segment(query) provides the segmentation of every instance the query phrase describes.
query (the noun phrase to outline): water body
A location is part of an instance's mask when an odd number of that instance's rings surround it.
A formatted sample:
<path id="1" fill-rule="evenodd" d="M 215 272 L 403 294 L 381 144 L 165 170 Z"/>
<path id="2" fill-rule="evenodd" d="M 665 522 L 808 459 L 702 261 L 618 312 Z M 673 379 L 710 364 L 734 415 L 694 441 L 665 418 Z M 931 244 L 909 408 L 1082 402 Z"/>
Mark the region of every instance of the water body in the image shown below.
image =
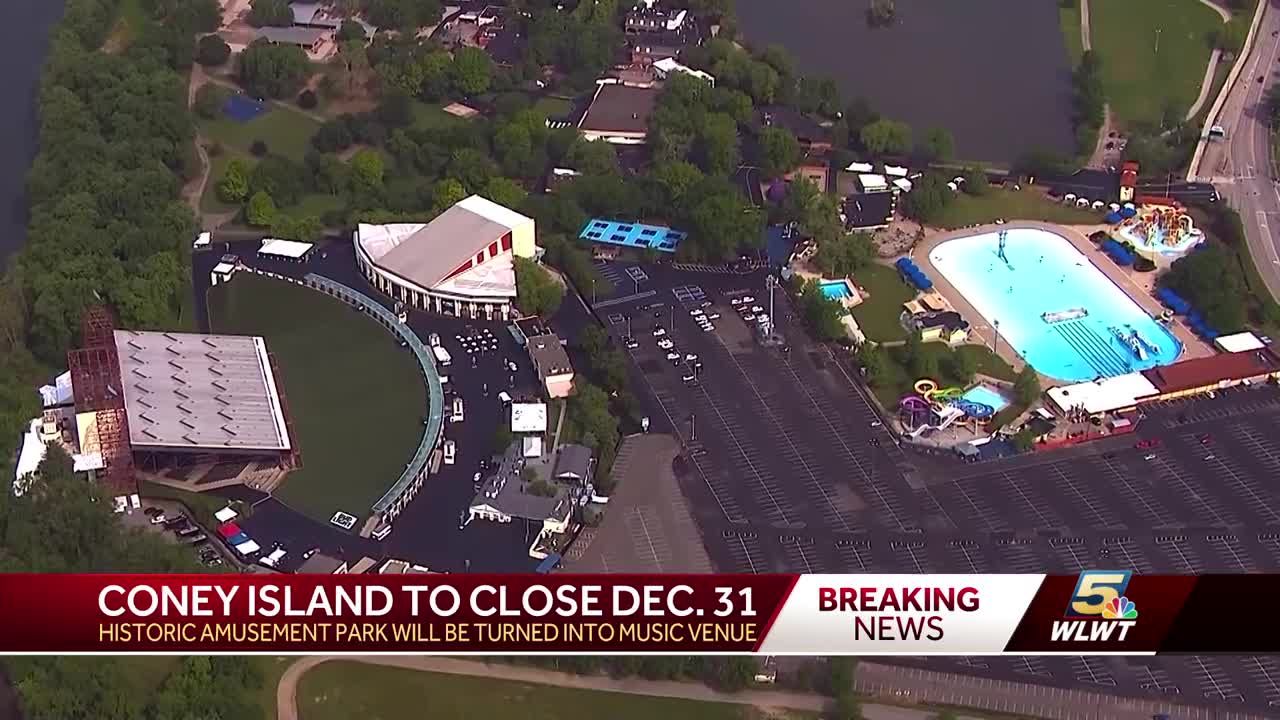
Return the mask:
<path id="1" fill-rule="evenodd" d="M 865 96 L 882 115 L 910 123 L 918 139 L 928 127 L 939 126 L 952 130 L 960 158 L 1005 163 L 1036 147 L 1066 152 L 1072 151 L 1070 65 L 1060 27 L 1056 0 L 896 0 L 897 22 L 889 28 L 869 28 L 865 19 L 870 0 L 736 0 L 736 11 L 743 36 L 754 47 L 774 43 L 787 47 L 801 72 L 831 75 L 846 98 Z"/>
<path id="2" fill-rule="evenodd" d="M 0 66 L 5 69 L 6 84 L 4 101 L 0 103 L 0 197 L 0 266 L 26 242 L 27 212 L 25 190 L 25 178 L 37 149 L 38 130 L 37 95 L 41 70 L 48 49 L 51 27 L 60 18 L 63 8 L 63 0 L 6 0 L 6 9 L 10 22 L 0 24 Z"/>

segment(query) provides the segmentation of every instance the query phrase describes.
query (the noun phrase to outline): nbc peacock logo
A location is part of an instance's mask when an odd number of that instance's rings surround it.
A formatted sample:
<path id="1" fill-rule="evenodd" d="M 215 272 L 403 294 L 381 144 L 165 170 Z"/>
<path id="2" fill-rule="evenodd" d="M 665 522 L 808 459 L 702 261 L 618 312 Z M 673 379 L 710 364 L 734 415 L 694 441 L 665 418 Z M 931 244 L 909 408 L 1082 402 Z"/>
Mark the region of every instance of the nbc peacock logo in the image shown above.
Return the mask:
<path id="1" fill-rule="evenodd" d="M 1102 612 L 1103 619 L 1112 620 L 1135 620 L 1138 616 L 1138 612 L 1135 604 L 1126 597 L 1121 595 L 1121 597 L 1113 598 L 1104 605 Z"/>

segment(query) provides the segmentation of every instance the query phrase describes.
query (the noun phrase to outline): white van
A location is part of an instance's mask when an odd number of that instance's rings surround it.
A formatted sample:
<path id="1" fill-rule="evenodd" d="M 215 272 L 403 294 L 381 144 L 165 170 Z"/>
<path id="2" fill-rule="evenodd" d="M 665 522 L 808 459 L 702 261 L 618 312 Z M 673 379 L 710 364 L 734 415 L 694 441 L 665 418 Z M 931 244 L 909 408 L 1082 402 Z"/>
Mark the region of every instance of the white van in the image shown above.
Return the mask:
<path id="1" fill-rule="evenodd" d="M 456 445 L 454 441 L 449 440 L 444 443 L 443 461 L 445 465 L 455 465 L 456 457 Z"/>
<path id="2" fill-rule="evenodd" d="M 452 405 L 452 409 L 451 422 L 460 422 L 464 421 L 464 405 L 462 397 L 454 397 Z"/>
<path id="3" fill-rule="evenodd" d="M 372 539 L 379 541 L 383 540 L 390 535 L 392 526 L 388 524 L 381 527 L 372 534 Z"/>

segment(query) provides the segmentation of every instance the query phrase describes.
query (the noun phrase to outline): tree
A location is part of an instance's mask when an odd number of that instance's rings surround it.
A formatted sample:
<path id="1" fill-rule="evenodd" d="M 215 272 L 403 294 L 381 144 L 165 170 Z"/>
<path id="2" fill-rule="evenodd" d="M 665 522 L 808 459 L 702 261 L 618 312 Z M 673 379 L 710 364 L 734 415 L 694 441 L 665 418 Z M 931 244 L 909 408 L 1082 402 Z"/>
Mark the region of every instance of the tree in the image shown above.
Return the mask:
<path id="1" fill-rule="evenodd" d="M 336 41 L 340 46 L 345 43 L 349 43 L 356 42 L 364 44 L 368 39 L 364 26 L 353 20 L 347 19 L 343 21 L 336 35 Z"/>
<path id="2" fill-rule="evenodd" d="M 200 38 L 197 44 L 196 59 L 201 65 L 208 67 L 220 66 L 227 62 L 231 53 L 231 48 L 221 37 L 215 34 L 210 34 Z"/>
<path id="3" fill-rule="evenodd" d="M 357 191 L 366 190 L 373 190 L 382 186 L 385 169 L 382 155 L 375 150 L 365 149 L 356 153 L 350 161 L 351 179 Z"/>
<path id="4" fill-rule="evenodd" d="M 262 227 L 269 227 L 275 219 L 277 212 L 276 206 L 271 196 L 264 191 L 257 191 L 249 200 L 246 210 L 246 218 L 251 225 Z"/>
<path id="5" fill-rule="evenodd" d="M 492 201 L 507 208 L 517 208 L 521 206 L 527 196 L 526 192 L 519 184 L 505 177 L 496 176 L 489 179 L 479 194 Z"/>
<path id="6" fill-rule="evenodd" d="M 466 190 L 460 182 L 452 178 L 446 178 L 436 182 L 432 187 L 432 196 L 433 202 L 432 215 L 439 214 L 461 201 L 467 196 Z"/>
<path id="7" fill-rule="evenodd" d="M 193 109 L 198 116 L 207 119 L 215 119 L 219 117 L 226 102 L 228 93 L 226 89 L 212 82 L 207 82 L 196 90 L 193 102 Z"/>
<path id="8" fill-rule="evenodd" d="M 517 305 L 528 315 L 548 317 L 558 309 L 563 297 L 563 287 L 550 276 L 545 269 L 533 261 L 526 258 L 516 257 L 514 262 L 517 284 Z"/>
<path id="9" fill-rule="evenodd" d="M 971 382 L 976 372 L 976 361 L 971 353 L 954 350 L 948 357 L 948 370 L 951 376 L 962 384 L 967 384 Z"/>
<path id="10" fill-rule="evenodd" d="M 814 258 L 815 263 L 828 277 L 842 277 L 852 275 L 868 265 L 874 257 L 874 249 L 870 237 L 864 233 L 850 234 L 841 233 L 822 241 Z"/>
<path id="11" fill-rule="evenodd" d="M 616 151 L 610 143 L 597 141 L 589 141 L 579 138 L 569 149 L 564 159 L 565 164 L 585 175 L 597 175 L 614 174 L 618 172 L 618 160 Z"/>
<path id="12" fill-rule="evenodd" d="M 882 118 L 874 121 L 862 128 L 859 134 L 862 145 L 869 151 L 876 154 L 884 154 L 897 155 L 905 153 L 911 149 L 911 131 L 909 126 L 905 123 Z"/>
<path id="13" fill-rule="evenodd" d="M 945 128 L 933 127 L 926 131 L 921 150 L 929 161 L 945 161 L 950 160 L 954 152 L 954 141 L 951 132 Z"/>
<path id="14" fill-rule="evenodd" d="M 1030 405 L 1039 398 L 1041 390 L 1038 375 L 1030 365 L 1025 365 L 1015 380 L 1015 393 L 1020 403 L 1024 405 Z"/>
<path id="15" fill-rule="evenodd" d="M 293 25 L 293 14 L 288 0 L 250 0 L 250 11 L 247 18 L 249 23 L 256 27 L 276 26 L 287 27 Z"/>
<path id="16" fill-rule="evenodd" d="M 861 707 L 859 702 L 851 689 L 838 695 L 837 694 L 833 716 L 834 720 L 861 720 L 862 716 Z"/>
<path id="17" fill-rule="evenodd" d="M 836 301 L 826 297 L 821 291 L 817 281 L 810 281 L 805 285 L 801 295 L 801 309 L 806 320 L 820 340 L 836 340 L 846 336 L 841 320 L 845 313 L 844 308 Z"/>
<path id="18" fill-rule="evenodd" d="M 413 108 L 413 97 L 401 91 L 393 91 L 384 94 L 377 108 L 376 112 L 379 120 L 390 128 L 408 127 L 414 121 Z"/>
<path id="19" fill-rule="evenodd" d="M 250 93 L 277 98 L 292 96 L 297 92 L 310 71 L 310 64 L 303 50 L 295 45 L 276 44 L 260 39 L 252 43 L 241 53 L 239 67 L 240 81 Z"/>
<path id="20" fill-rule="evenodd" d="M 469 47 L 463 47 L 456 51 L 454 55 L 451 75 L 454 87 L 461 94 L 467 96 L 482 94 L 489 89 L 492 79 L 492 62 L 487 53 L 480 49 Z"/>
<path id="21" fill-rule="evenodd" d="M 986 172 L 980 168 L 976 167 L 968 167 L 963 171 L 962 175 L 965 181 L 962 187 L 965 193 L 975 196 L 982 196 L 987 194 L 991 190 Z"/>
<path id="22" fill-rule="evenodd" d="M 947 185 L 947 180 L 942 176 L 932 173 L 927 173 L 916 181 L 911 193 L 906 195 L 903 210 L 906 215 L 923 223 L 927 224 L 935 222 L 952 200 L 954 194 Z"/>
<path id="23" fill-rule="evenodd" d="M 239 203 L 244 201 L 248 194 L 249 186 L 248 179 L 249 171 L 245 161 L 239 158 L 232 158 L 225 169 L 222 177 L 218 182 L 216 190 L 220 201 L 231 203 Z"/>
<path id="24" fill-rule="evenodd" d="M 799 144 L 795 137 L 788 129 L 775 126 L 768 126 L 763 129 L 758 137 L 759 157 L 759 163 L 762 171 L 766 177 L 777 177 L 783 175 L 793 169 L 800 156 L 800 149 Z"/>
<path id="25" fill-rule="evenodd" d="M 854 658 L 846 656 L 837 656 L 828 659 L 828 680 L 829 692 L 835 696 L 853 691 L 854 671 L 857 663 Z"/>
<path id="26" fill-rule="evenodd" d="M 305 242 L 314 242 L 320 239 L 323 233 L 323 224 L 317 216 L 311 215 L 295 217 L 281 213 L 277 213 L 270 224 L 271 232 L 274 237 Z"/>
<path id="27" fill-rule="evenodd" d="M 1220 332 L 1235 332 L 1243 327 L 1247 319 L 1246 310 L 1249 305 L 1249 292 L 1241 276 L 1240 266 L 1235 254 L 1223 245 L 1210 244 L 1203 248 L 1178 259 L 1161 278 L 1162 284 L 1173 290 L 1193 305 L 1209 326 Z"/>

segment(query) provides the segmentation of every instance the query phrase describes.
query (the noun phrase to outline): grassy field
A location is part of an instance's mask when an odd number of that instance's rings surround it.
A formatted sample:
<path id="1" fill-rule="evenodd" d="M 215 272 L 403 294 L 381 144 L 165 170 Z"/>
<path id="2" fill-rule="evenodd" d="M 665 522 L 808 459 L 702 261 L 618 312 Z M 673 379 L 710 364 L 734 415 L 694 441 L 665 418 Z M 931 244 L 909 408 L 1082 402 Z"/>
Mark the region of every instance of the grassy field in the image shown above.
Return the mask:
<path id="1" fill-rule="evenodd" d="M 1059 18 L 1065 44 L 1072 68 L 1079 64 L 1083 51 L 1080 27 L 1081 23 L 1081 12 L 1078 2 L 1069 7 L 1059 7 Z"/>
<path id="2" fill-rule="evenodd" d="M 573 102 L 568 99 L 553 97 L 542 97 L 534 103 L 533 108 L 539 112 L 550 118 L 563 117 L 569 114 L 573 107 Z"/>
<path id="3" fill-rule="evenodd" d="M 279 364 L 304 467 L 291 475 L 275 494 L 287 504 L 318 519 L 327 520 L 338 509 L 360 517 L 396 481 L 420 440 L 427 402 L 424 384 L 412 355 L 379 325 L 342 303 L 309 289 L 244 273 L 231 282 L 211 289 L 208 301 L 214 332 L 263 335 Z"/>
<path id="4" fill-rule="evenodd" d="M 1185 113 L 1197 98 L 1210 54 L 1209 34 L 1223 26 L 1220 15 L 1196 0 L 1093 0 L 1090 4 L 1091 44 L 1101 59 L 1105 92 L 1111 108 L 1122 123 L 1142 122 L 1159 124 L 1164 107 L 1170 103 Z"/>
<path id="5" fill-rule="evenodd" d="M 537 720 L 652 720 L 762 720 L 767 716 L 748 706 L 575 689 L 471 677 L 431 673 L 342 662 L 328 662 L 308 671 L 301 679 L 297 693 L 300 717 L 310 720 L 345 720 L 356 717 L 383 720 L 448 720 L 478 718 Z M 814 717 L 806 714 L 771 712 L 767 717 L 783 719 Z"/>
<path id="6" fill-rule="evenodd" d="M 216 156 L 210 156 L 210 175 L 200 200 L 200 210 L 204 213 L 220 213 L 233 211 L 240 207 L 236 204 L 226 203 L 219 199 L 217 192 L 217 186 L 232 158 L 239 157 L 252 161 L 251 155 L 231 151 L 224 147 L 223 151 Z"/>
<path id="7" fill-rule="evenodd" d="M 139 697 L 146 696 L 156 691 L 171 672 L 177 668 L 181 658 L 176 656 L 130 656 L 113 659 L 125 665 L 127 671 L 125 675 L 129 681 L 130 694 Z M 297 659 L 292 657 L 255 656 L 253 660 L 258 665 L 263 677 L 263 685 L 257 693 L 256 700 L 262 710 L 262 720 L 276 720 L 277 715 L 275 703 L 276 689 L 283 672 Z"/>
<path id="8" fill-rule="evenodd" d="M 911 299 L 915 293 L 901 278 L 894 268 L 876 263 L 856 273 L 854 277 L 855 283 L 871 295 L 851 311 L 859 326 L 868 339 L 877 342 L 888 342 L 906 340 L 906 333 L 899 320 L 905 302 Z"/>
<path id="9" fill-rule="evenodd" d="M 444 129 L 450 126 L 465 121 L 463 119 L 444 111 L 440 105 L 426 103 L 416 100 L 413 105 L 413 112 L 414 118 L 413 127 L 419 129 Z"/>
<path id="10" fill-rule="evenodd" d="M 242 123 L 225 117 L 201 121 L 201 132 L 205 137 L 222 143 L 227 149 L 248 153 L 253 142 L 260 140 L 266 144 L 270 153 L 280 155 L 301 162 L 310 146 L 310 140 L 319 127 L 319 123 L 301 112 L 270 103 L 266 111 L 251 121 Z"/>
<path id="11" fill-rule="evenodd" d="M 989 223 L 1002 218 L 1006 220 L 1037 220 L 1062 224 L 1094 224 L 1100 222 L 1099 213 L 1069 206 L 1053 201 L 1034 189 L 1026 189 L 1019 191 L 991 187 L 985 195 L 977 196 L 959 193 L 946 208 L 934 224 L 940 227 L 951 229 Z"/>

